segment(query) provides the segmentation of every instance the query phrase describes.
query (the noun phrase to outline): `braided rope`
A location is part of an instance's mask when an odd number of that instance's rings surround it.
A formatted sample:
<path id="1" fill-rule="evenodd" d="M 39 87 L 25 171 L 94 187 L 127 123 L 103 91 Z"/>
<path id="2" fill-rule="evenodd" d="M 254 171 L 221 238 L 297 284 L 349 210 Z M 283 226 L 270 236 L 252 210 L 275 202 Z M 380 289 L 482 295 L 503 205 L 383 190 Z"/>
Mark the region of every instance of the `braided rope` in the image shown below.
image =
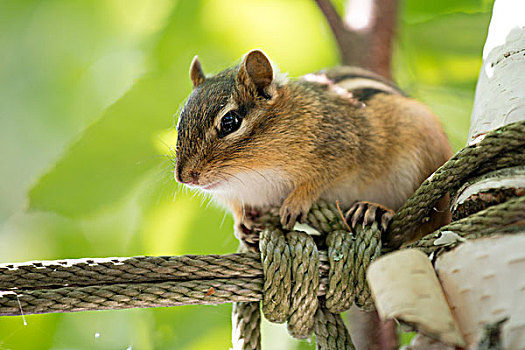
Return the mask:
<path id="1" fill-rule="evenodd" d="M 248 252 L 225 255 L 162 257 L 158 259 L 150 257 L 139 257 L 120 259 L 89 259 L 69 260 L 67 265 L 63 260 L 55 261 L 33 262 L 17 264 L 0 264 L 0 315 L 14 315 L 38 313 L 79 311 L 86 310 L 117 309 L 141 307 L 169 306 L 187 304 L 210 304 L 236 301 L 243 302 L 258 301 L 262 299 L 264 279 L 263 270 L 259 254 Z M 146 266 L 153 271 L 165 268 L 161 263 L 166 261 L 177 261 L 175 271 L 186 269 L 179 266 L 184 261 L 189 262 L 187 268 L 193 268 L 197 263 L 199 271 L 194 280 L 187 280 L 186 271 L 182 275 L 182 281 L 177 281 L 176 272 L 166 271 L 165 277 L 153 275 L 148 282 L 137 282 L 141 267 Z M 319 269 L 320 275 L 318 295 L 324 295 L 327 288 L 329 266 L 326 252 L 320 251 L 319 256 L 320 264 Z M 62 301 L 72 298 L 82 297 L 76 304 L 89 300 L 91 294 L 103 298 L 113 299 L 106 302 L 101 300 L 89 305 L 83 304 L 82 308 L 71 305 L 63 305 Z M 153 286 L 161 288 L 148 297 L 148 302 L 136 300 L 134 292 L 139 291 L 147 292 Z M 128 272 L 131 267 L 138 268 L 125 279 L 123 273 L 123 264 L 134 262 L 125 268 Z M 68 265 L 82 278 L 78 279 L 74 278 L 69 279 L 67 271 Z M 218 291 L 229 291 L 232 296 L 238 292 L 233 299 L 228 300 L 228 296 L 217 298 L 222 295 Z M 247 268 L 246 274 L 240 274 L 237 270 L 242 261 Z M 155 267 L 151 266 L 152 261 L 158 261 L 161 265 Z M 45 279 L 46 275 L 51 277 L 49 283 Z M 82 275 L 89 274 L 89 281 Z M 22 303 L 18 304 L 17 295 Z M 96 269 L 97 273 L 92 273 L 92 269 Z M 112 276 L 118 276 L 113 281 Z M 215 288 L 210 293 L 210 287 Z"/>
<path id="2" fill-rule="evenodd" d="M 330 313 L 323 305 L 317 309 L 317 312 L 315 318 L 315 328 L 314 332 L 316 337 L 317 349 L 351 350 L 355 348 L 352 342 L 349 334 L 339 313 Z"/>
<path id="3" fill-rule="evenodd" d="M 260 242 L 260 250 L 266 277 L 264 293 L 262 304 L 262 309 L 267 319 L 277 323 L 288 321 L 288 329 L 290 334 L 297 338 L 308 338 L 314 329 L 314 318 L 317 308 L 317 299 L 319 284 L 319 254 L 311 236 L 301 232 L 290 232 L 285 235 L 282 231 L 275 229 L 262 231 Z M 279 271 L 275 269 L 275 261 L 279 261 Z"/>
<path id="4" fill-rule="evenodd" d="M 313 227 L 317 230 L 325 235 L 337 230 L 348 230 L 340 215 L 336 205 L 333 203 L 328 203 L 321 201 L 314 204 L 307 217 L 307 222 Z"/>
<path id="5" fill-rule="evenodd" d="M 350 287 L 351 285 L 350 281 L 354 281 L 353 274 L 354 270 L 352 268 L 354 258 L 349 253 L 354 240 L 353 236 L 348 231 L 342 230 L 337 230 L 329 234 L 327 238 L 328 250 L 328 256 L 331 268 L 329 274 L 329 283 L 325 298 L 325 305 L 328 310 L 334 313 L 341 312 L 348 309 L 352 306 L 355 297 L 354 293 L 354 289 Z M 350 273 L 342 273 L 347 270 Z"/>
<path id="6" fill-rule="evenodd" d="M 525 226 L 525 196 L 518 197 L 510 199 L 505 202 L 480 211 L 443 227 L 433 233 L 410 245 L 406 248 L 419 248 L 428 255 L 445 246 L 450 247 L 460 242 L 460 240 L 478 238 L 491 235 L 496 232 L 504 232 L 510 227 L 510 234 Z M 460 238 L 458 240 L 446 241 L 440 244 L 439 240 L 446 232 L 452 232 Z"/>
<path id="7" fill-rule="evenodd" d="M 335 314 L 326 309 L 323 302 L 319 307 L 318 299 L 319 271 L 319 254 L 312 237 L 305 233 L 296 231 L 290 232 L 285 235 L 279 230 L 266 230 L 262 232 L 260 242 L 261 255 L 265 272 L 274 271 L 274 261 L 278 260 L 284 262 L 287 266 L 280 266 L 278 281 L 272 281 L 278 286 L 282 285 L 282 281 L 288 278 L 290 269 L 293 286 L 291 290 L 282 290 L 283 294 L 277 294 L 274 286 L 267 286 L 265 281 L 265 293 L 263 297 L 262 308 L 267 318 L 280 322 L 287 319 L 289 333 L 296 338 L 307 338 L 314 330 L 319 349 L 350 349 L 354 348 L 345 326 L 341 319 L 339 314 Z M 291 253 L 290 260 L 284 244 L 286 240 Z M 276 303 L 282 303 L 287 305 L 277 310 Z M 341 253 L 348 256 L 350 249 L 346 249 Z M 281 313 L 285 309 L 289 311 L 288 315 Z M 330 271 L 330 276 L 334 276 L 333 267 Z M 291 304 L 288 306 L 288 299 L 292 299 Z M 292 293 L 285 296 L 283 292 Z M 269 294 L 273 298 L 266 298 Z M 270 276 L 265 273 L 266 279 Z M 279 254 L 283 257 L 278 259 Z"/>
<path id="8" fill-rule="evenodd" d="M 375 310 L 375 306 L 372 298 L 370 289 L 366 280 L 366 272 L 372 261 L 379 257 L 381 250 L 381 233 L 377 222 L 373 222 L 372 225 L 364 227 L 359 225 L 356 229 L 356 241 L 354 245 L 355 250 L 354 274 L 355 278 L 354 285 L 355 301 L 357 306 L 367 311 Z"/>
<path id="9" fill-rule="evenodd" d="M 319 254 L 316 246 L 311 236 L 301 232 L 290 232 L 287 236 L 289 245 L 291 249 L 292 261 L 292 266 L 291 266 L 293 282 L 292 293 L 292 300 L 288 322 L 288 331 L 294 338 L 308 338 L 314 329 L 314 318 L 318 305 L 318 300 L 317 296 L 319 285 Z"/>
<path id="10" fill-rule="evenodd" d="M 116 309 L 187 305 L 192 304 L 218 304 L 239 301 L 247 302 L 260 300 L 262 296 L 262 278 L 237 278 L 233 279 L 221 279 L 172 282 L 139 283 L 65 287 L 53 289 L 23 290 L 0 291 L 0 315 L 13 315 L 62 312 L 74 312 L 78 311 Z"/>
<path id="11" fill-rule="evenodd" d="M 401 246 L 402 242 L 414 240 L 413 236 L 417 227 L 428 214 L 435 203 L 452 188 L 456 187 L 469 177 L 504 167 L 525 164 L 525 121 L 520 121 L 494 130 L 486 134 L 485 138 L 477 144 L 466 147 L 457 153 L 422 184 L 419 188 L 395 214 L 388 231 L 384 236 L 384 243 L 394 248 Z"/>
<path id="12" fill-rule="evenodd" d="M 261 350 L 261 321 L 260 302 L 254 302 L 248 303 L 242 302 L 234 302 L 232 309 L 232 350 L 249 350 L 253 349 L 257 350 Z M 249 248 L 246 245 L 240 244 L 238 252 L 247 253 Z"/>
<path id="13" fill-rule="evenodd" d="M 329 272 L 328 284 L 325 298 L 327 310 L 336 313 L 348 310 L 351 305 L 355 302 L 357 306 L 365 310 L 369 311 L 374 309 L 374 304 L 369 287 L 366 281 L 366 271 L 371 262 L 377 258 L 381 253 L 381 232 L 378 227 L 378 223 L 375 222 L 370 225 L 356 227 L 356 233 L 354 237 L 349 231 L 338 230 L 331 233 L 327 236 L 328 252 L 328 257 L 331 268 Z"/>
<path id="14" fill-rule="evenodd" d="M 114 283 L 149 282 L 173 280 L 179 281 L 212 278 L 223 278 L 240 277 L 251 278 L 263 276 L 259 254 L 249 253 L 242 255 L 237 254 L 223 255 L 211 255 L 197 256 L 193 255 L 175 256 L 88 259 L 44 261 L 0 265 L 0 290 L 15 288 L 39 288 L 51 286 L 77 286 Z"/>
<path id="15" fill-rule="evenodd" d="M 120 259 L 83 259 L 76 261 L 55 261 L 0 265 L 0 315 L 15 315 L 35 313 L 61 312 L 139 307 L 172 306 L 186 304 L 212 304 L 236 301 L 243 302 L 258 301 L 262 299 L 263 291 L 263 268 L 257 253 L 240 253 L 220 256 L 143 257 Z M 525 197 L 518 197 L 501 204 L 494 206 L 446 226 L 433 235 L 428 236 L 418 243 L 417 247 L 429 253 L 440 246 L 433 244 L 441 232 L 452 231 L 467 238 L 490 234 L 508 226 L 523 222 Z M 335 262 L 342 264 L 338 247 L 330 249 L 328 255 L 319 251 L 321 276 L 318 295 L 327 295 L 327 306 L 331 311 L 339 312 L 351 304 L 351 297 L 339 297 L 346 283 L 351 284 L 350 274 L 344 273 Z M 182 271 L 182 279 L 188 279 L 189 269 L 196 269 L 195 281 L 169 281 L 170 278 L 177 278 L 177 271 Z M 147 266 L 150 276 L 146 273 L 143 277 L 152 279 L 148 282 L 137 282 L 137 275 Z M 334 307 L 328 301 L 338 299 L 345 300 L 346 306 Z M 69 279 L 68 266 L 72 267 L 79 279 L 73 278 Z M 173 265 L 173 270 L 166 270 L 166 261 Z M 335 277 L 337 269 L 341 278 L 339 282 Z M 330 264 L 334 266 L 332 272 L 328 272 Z M 156 275 L 161 271 L 165 273 L 164 277 Z M 244 266 L 246 269 L 245 274 L 241 273 Z M 130 280 L 123 280 L 129 274 Z M 184 261 L 189 265 L 182 267 Z M 49 275 L 49 282 L 44 279 Z M 83 286 L 88 282 L 93 284 Z M 210 293 L 210 287 L 215 288 Z"/>
<path id="16" fill-rule="evenodd" d="M 245 302 L 237 302 L 233 304 L 232 315 L 232 338 L 233 350 L 257 350 L 261 349 L 261 335 L 260 331 L 261 315 L 259 309 L 259 302 L 253 302 L 247 303 Z"/>
<path id="17" fill-rule="evenodd" d="M 290 306 L 291 277 L 290 260 L 290 253 L 283 232 L 277 229 L 273 230 L 266 230 L 261 233 L 260 240 L 260 246 L 264 275 L 267 276 L 264 283 L 262 309 L 265 316 L 269 321 L 277 323 L 282 323 L 286 321 L 288 317 Z"/>
<path id="18" fill-rule="evenodd" d="M 312 237 L 306 233 L 295 231 L 285 234 L 277 229 L 265 229 L 260 235 L 260 251 L 266 278 L 263 294 L 262 309 L 267 319 L 279 323 L 288 321 L 288 332 L 296 338 L 307 338 L 315 330 L 321 333 L 315 335 L 328 343 L 332 342 L 326 334 L 327 325 L 322 328 L 316 318 L 331 320 L 332 324 L 330 331 L 336 330 L 343 325 L 337 313 L 346 310 L 356 301 L 358 305 L 372 310 L 373 302 L 365 278 L 366 269 L 372 260 L 380 254 L 381 248 L 379 226 L 375 221 L 372 225 L 362 226 L 356 230 L 356 238 L 348 231 L 338 230 L 330 234 L 328 242 L 329 250 L 328 261 L 330 265 L 326 293 L 330 301 L 330 309 L 323 302 L 320 308 L 318 302 L 319 270 L 320 262 L 319 253 Z M 334 339 L 340 338 L 346 348 L 350 341 L 346 336 L 346 330 L 338 330 Z M 344 278 L 346 287 L 341 282 Z M 285 287 L 290 283 L 291 289 Z M 343 293 L 345 297 L 338 299 Z"/>

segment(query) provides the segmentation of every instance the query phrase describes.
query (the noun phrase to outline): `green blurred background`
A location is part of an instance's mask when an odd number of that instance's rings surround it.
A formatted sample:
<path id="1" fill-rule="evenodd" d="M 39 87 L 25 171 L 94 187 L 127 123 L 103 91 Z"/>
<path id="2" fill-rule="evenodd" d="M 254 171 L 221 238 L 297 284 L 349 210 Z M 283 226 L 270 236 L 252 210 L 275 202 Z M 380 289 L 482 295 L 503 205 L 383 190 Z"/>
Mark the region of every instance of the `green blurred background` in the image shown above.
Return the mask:
<path id="1" fill-rule="evenodd" d="M 188 74 L 189 62 L 198 53 L 206 72 L 216 72 L 233 64 L 250 49 L 261 48 L 277 63 L 280 69 L 293 77 L 337 64 L 337 52 L 329 28 L 312 0 L 209 0 L 205 1 L 133 0 L 74 1 L 68 0 L 0 0 L 0 216 L 0 261 L 5 262 L 90 257 L 229 253 L 236 250 L 231 217 L 221 209 L 178 187 L 173 179 L 169 155 L 176 139 L 174 128 L 178 111 L 191 89 Z M 398 39 L 395 46 L 394 69 L 396 80 L 411 95 L 427 103 L 440 117 L 456 151 L 465 143 L 476 81 L 481 62 L 481 53 L 490 18 L 492 0 L 400 0 Z M 0 349 L 224 349 L 230 346 L 230 305 L 219 305 L 26 316 L 27 326 L 20 317 L 0 317 Z M 314 349 L 313 343 L 291 340 L 283 327 L 264 323 L 263 347 L 267 349 Z M 335 3 L 341 11 L 344 4 L 340 1 Z"/>

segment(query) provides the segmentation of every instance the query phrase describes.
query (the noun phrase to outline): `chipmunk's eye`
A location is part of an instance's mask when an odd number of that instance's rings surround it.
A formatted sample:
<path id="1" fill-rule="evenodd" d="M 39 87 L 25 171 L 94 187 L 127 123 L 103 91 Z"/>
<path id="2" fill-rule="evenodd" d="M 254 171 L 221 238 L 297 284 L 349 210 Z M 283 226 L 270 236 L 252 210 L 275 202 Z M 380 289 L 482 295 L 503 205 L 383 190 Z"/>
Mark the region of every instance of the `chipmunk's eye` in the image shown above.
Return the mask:
<path id="1" fill-rule="evenodd" d="M 242 119 L 238 113 L 237 111 L 230 111 L 224 115 L 221 120 L 219 133 L 219 137 L 224 137 L 233 132 L 239 129 L 240 125 L 241 125 Z"/>

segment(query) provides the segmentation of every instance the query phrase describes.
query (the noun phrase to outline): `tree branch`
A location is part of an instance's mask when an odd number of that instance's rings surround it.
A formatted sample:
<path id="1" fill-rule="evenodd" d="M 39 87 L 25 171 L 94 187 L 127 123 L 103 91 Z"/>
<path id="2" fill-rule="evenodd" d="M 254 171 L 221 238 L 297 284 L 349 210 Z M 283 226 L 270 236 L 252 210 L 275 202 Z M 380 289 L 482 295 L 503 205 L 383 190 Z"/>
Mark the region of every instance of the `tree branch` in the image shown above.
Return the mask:
<path id="1" fill-rule="evenodd" d="M 342 20 L 330 0 L 314 0 L 324 15 L 335 37 L 341 56 L 341 60 L 344 65 L 351 65 L 371 70 L 387 78 L 391 79 L 391 71 L 390 66 L 391 62 L 392 44 L 396 24 L 397 6 L 397 0 L 370 0 L 369 7 L 364 6 L 361 10 L 365 12 L 361 15 L 359 12 L 359 19 L 368 18 L 368 22 L 362 27 L 357 27 L 351 22 L 349 14 L 352 0 L 348 0 L 345 21 Z"/>
<path id="2" fill-rule="evenodd" d="M 342 57 L 342 61 L 346 64 L 345 61 L 345 57 L 349 57 L 350 48 L 348 45 L 348 34 L 343 22 L 330 0 L 315 0 L 319 8 L 323 13 L 333 33 Z"/>

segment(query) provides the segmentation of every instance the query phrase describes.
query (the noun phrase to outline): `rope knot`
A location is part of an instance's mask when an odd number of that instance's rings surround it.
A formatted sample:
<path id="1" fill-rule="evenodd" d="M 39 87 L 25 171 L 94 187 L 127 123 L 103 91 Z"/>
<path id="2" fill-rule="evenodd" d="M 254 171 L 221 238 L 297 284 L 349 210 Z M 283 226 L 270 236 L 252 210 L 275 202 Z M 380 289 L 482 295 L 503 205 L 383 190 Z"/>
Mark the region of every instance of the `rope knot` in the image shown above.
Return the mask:
<path id="1" fill-rule="evenodd" d="M 374 305 L 370 290 L 366 281 L 366 271 L 371 262 L 380 255 L 381 249 L 381 232 L 377 222 L 374 222 L 370 225 L 363 226 L 359 224 L 355 230 L 355 236 L 350 232 L 346 230 L 336 230 L 328 234 L 326 242 L 328 246 L 328 259 L 330 265 L 326 295 L 326 306 L 329 311 L 333 313 L 339 313 L 349 309 L 355 301 L 357 306 L 366 310 L 374 310 Z"/>
<path id="2" fill-rule="evenodd" d="M 311 236 L 305 233 L 297 231 L 289 232 L 285 235 L 280 229 L 266 229 L 261 233 L 260 242 L 261 257 L 265 279 L 263 289 L 262 309 L 265 316 L 269 321 L 279 323 L 288 321 L 288 332 L 296 338 L 308 338 L 314 329 L 315 314 L 318 306 L 317 296 L 319 285 L 319 253 Z"/>
<path id="3" fill-rule="evenodd" d="M 286 233 L 277 228 L 267 228 L 260 234 L 260 248 L 264 277 L 262 308 L 264 315 L 269 321 L 277 323 L 288 322 L 287 326 L 290 334 L 297 338 L 306 338 L 313 332 L 319 304 L 318 295 L 320 274 L 319 269 L 319 253 L 313 238 L 308 234 L 298 231 L 293 231 Z M 377 222 L 368 225 L 355 227 L 355 235 L 347 230 L 339 229 L 334 230 L 327 235 L 329 269 L 328 276 L 328 285 L 322 307 L 331 313 L 337 314 L 350 308 L 353 303 L 366 310 L 374 310 L 374 304 L 365 277 L 366 271 L 371 262 L 381 254 L 381 231 Z"/>

